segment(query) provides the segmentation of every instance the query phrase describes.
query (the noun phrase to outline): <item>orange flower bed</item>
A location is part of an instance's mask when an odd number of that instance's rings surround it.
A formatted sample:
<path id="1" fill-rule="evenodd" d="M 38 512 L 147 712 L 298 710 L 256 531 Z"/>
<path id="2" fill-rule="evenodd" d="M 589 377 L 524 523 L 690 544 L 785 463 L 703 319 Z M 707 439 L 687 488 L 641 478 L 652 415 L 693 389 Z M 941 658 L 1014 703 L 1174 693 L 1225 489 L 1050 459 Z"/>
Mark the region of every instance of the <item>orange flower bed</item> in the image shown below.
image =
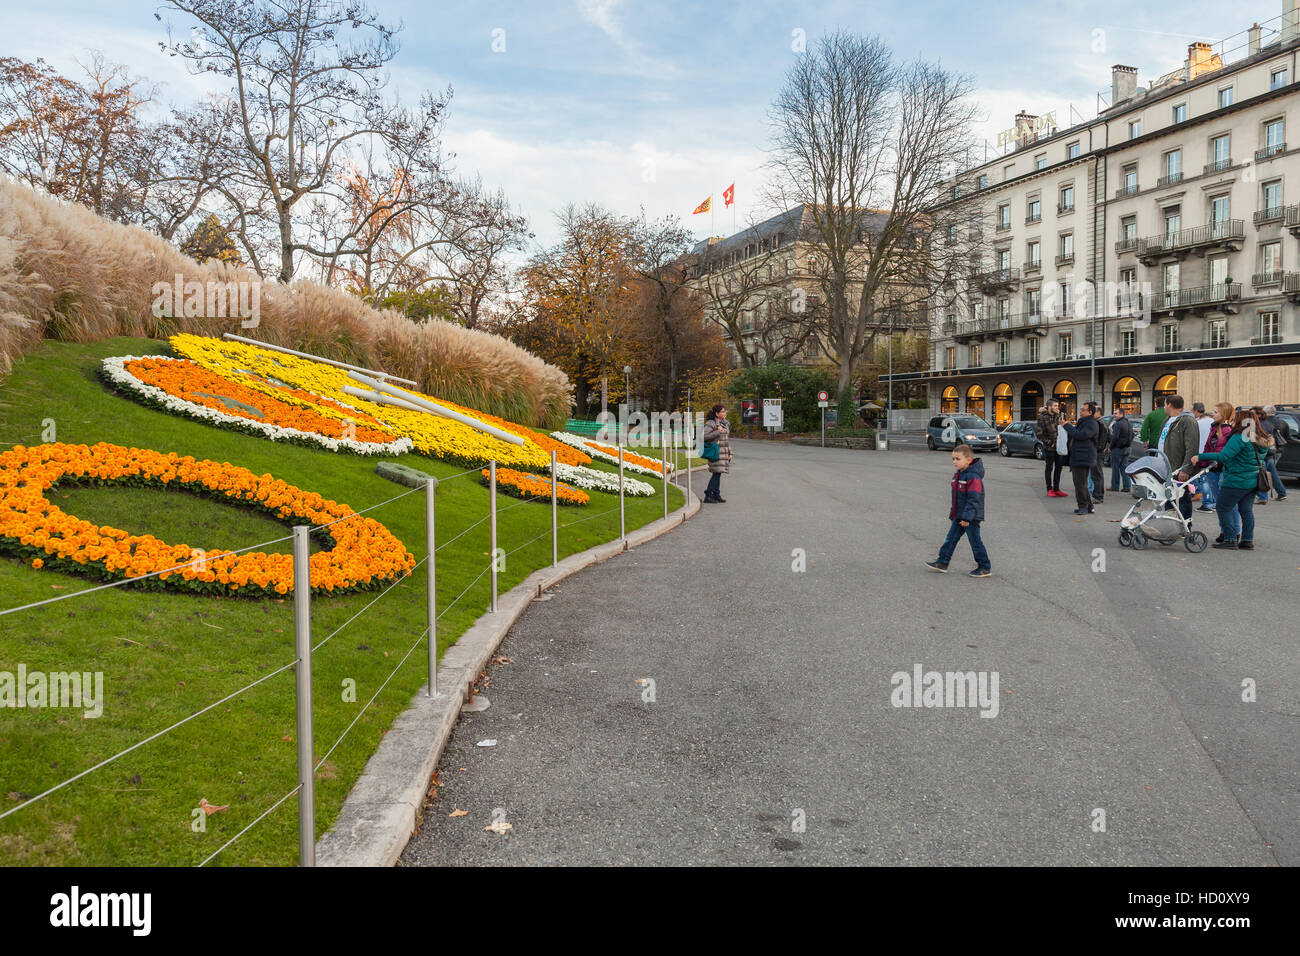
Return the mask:
<path id="1" fill-rule="evenodd" d="M 532 474 L 505 468 L 497 468 L 496 473 L 497 488 L 498 492 L 522 499 L 537 498 L 550 501 L 551 493 L 551 484 L 549 479 L 544 479 Z M 585 506 L 590 502 L 590 497 L 586 492 L 557 481 L 556 486 L 556 499 L 558 504 L 564 505 Z M 481 474 L 482 482 L 486 485 L 490 484 L 490 469 L 482 469 Z"/>
<path id="2" fill-rule="evenodd" d="M 651 471 L 658 475 L 663 473 L 663 462 L 633 453 L 624 447 L 623 452 L 623 459 L 625 463 L 629 462 L 643 468 Z M 618 459 L 618 447 L 604 445 L 592 440 L 588 440 L 586 444 Z"/>
<path id="3" fill-rule="evenodd" d="M 313 591 L 338 592 L 374 586 L 407 574 L 416 563 L 401 541 L 376 520 L 359 516 L 339 521 L 355 513 L 348 507 L 279 480 L 228 463 L 101 443 L 92 446 L 59 444 L 17 446 L 0 455 L 0 547 L 30 559 L 32 566 L 89 572 L 104 579 L 136 578 L 162 572 L 140 583 L 219 593 L 287 594 L 293 590 L 292 554 L 201 550 L 186 544 L 168 544 L 151 535 L 134 535 L 63 513 L 45 495 L 59 481 L 90 483 L 118 482 L 157 487 L 181 487 L 209 496 L 250 505 L 282 519 L 294 518 L 313 525 L 331 524 L 315 533 L 333 541 L 333 547 L 310 556 L 310 580 Z"/>

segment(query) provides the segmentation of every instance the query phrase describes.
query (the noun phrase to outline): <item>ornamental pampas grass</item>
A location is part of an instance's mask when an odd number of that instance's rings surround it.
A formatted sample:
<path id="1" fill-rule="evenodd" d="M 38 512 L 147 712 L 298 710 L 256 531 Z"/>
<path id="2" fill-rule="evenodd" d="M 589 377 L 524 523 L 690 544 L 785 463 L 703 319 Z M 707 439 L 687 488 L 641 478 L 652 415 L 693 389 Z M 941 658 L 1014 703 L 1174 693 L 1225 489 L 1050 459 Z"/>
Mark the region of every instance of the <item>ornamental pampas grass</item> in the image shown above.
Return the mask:
<path id="1" fill-rule="evenodd" d="M 260 289 L 260 326 L 241 330 L 239 317 L 153 316 L 154 283 L 172 283 L 177 274 L 195 282 L 259 282 L 255 273 L 215 261 L 198 265 L 162 239 L 140 228 L 113 223 L 83 207 L 47 198 L 22 185 L 0 182 L 0 376 L 8 373 L 14 360 L 44 337 L 84 343 L 120 335 L 164 338 L 179 331 L 214 336 L 229 332 L 413 379 L 428 394 L 520 423 L 552 428 L 560 426 L 568 414 L 571 386 L 564 373 L 501 337 L 436 320 L 417 324 L 397 312 L 372 308 L 354 296 L 304 279 L 287 286 L 265 280 Z"/>

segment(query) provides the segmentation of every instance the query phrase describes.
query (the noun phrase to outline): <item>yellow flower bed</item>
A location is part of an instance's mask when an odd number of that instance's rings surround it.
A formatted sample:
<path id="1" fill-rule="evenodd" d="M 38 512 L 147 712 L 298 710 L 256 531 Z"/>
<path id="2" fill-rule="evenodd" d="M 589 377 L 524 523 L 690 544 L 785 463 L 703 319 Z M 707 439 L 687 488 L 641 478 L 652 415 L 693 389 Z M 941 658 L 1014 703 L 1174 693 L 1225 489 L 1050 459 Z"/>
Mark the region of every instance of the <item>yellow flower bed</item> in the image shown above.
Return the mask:
<path id="1" fill-rule="evenodd" d="M 171 545 L 149 534 L 138 535 L 66 514 L 45 496 L 60 480 L 93 483 L 113 482 L 158 487 L 185 487 L 197 493 L 253 506 L 282 519 L 296 518 L 312 525 L 329 525 L 316 533 L 329 536 L 334 546 L 309 557 L 309 572 L 312 591 L 338 592 L 373 586 L 407 574 L 414 566 L 414 558 L 384 525 L 322 496 L 231 464 L 102 443 L 91 446 L 54 443 L 36 446 L 17 446 L 0 455 L 0 547 L 28 559 L 34 569 L 46 566 L 91 573 L 103 579 L 144 578 L 143 584 L 218 593 L 245 592 L 283 595 L 293 590 L 292 554 L 196 549 L 187 544 Z"/>
<path id="2" fill-rule="evenodd" d="M 344 385 L 361 387 L 341 369 L 315 361 L 240 343 L 180 333 L 169 340 L 173 351 L 216 374 L 282 400 L 309 405 L 321 415 L 342 418 L 341 413 L 324 403 L 313 403 L 277 383 L 350 405 L 378 419 L 397 433 L 411 438 L 417 451 L 444 461 L 476 468 L 496 459 L 499 465 L 537 472 L 549 469 L 549 454 L 533 441 L 518 447 L 461 423 L 430 414 L 369 402 L 341 391 Z M 466 408 L 463 413 L 486 422 L 485 417 Z M 448 408 L 462 409 L 445 402 L 438 402 Z"/>

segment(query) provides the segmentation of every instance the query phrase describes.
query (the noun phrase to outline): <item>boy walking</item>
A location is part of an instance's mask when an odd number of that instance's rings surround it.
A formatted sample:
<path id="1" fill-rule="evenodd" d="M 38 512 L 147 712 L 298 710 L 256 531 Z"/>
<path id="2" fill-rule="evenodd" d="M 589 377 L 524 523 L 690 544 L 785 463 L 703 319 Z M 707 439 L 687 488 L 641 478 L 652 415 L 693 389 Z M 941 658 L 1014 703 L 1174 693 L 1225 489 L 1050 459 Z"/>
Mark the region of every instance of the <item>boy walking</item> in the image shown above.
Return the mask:
<path id="1" fill-rule="evenodd" d="M 952 459 L 956 472 L 951 482 L 950 528 L 936 561 L 926 562 L 927 568 L 946 574 L 954 552 L 962 536 L 967 535 L 977 567 L 968 573 L 972 577 L 982 578 L 991 576 L 990 559 L 981 539 L 981 524 L 984 518 L 984 467 L 969 445 L 959 444 L 953 449 Z"/>

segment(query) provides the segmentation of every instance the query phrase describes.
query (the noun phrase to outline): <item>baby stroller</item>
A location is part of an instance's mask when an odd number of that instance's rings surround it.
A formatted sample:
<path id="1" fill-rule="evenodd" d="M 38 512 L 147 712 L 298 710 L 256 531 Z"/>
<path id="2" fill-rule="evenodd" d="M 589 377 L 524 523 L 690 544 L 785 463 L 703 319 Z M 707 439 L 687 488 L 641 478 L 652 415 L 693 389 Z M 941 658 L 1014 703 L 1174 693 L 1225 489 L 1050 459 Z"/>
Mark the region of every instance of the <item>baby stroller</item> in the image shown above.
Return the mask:
<path id="1" fill-rule="evenodd" d="M 1164 453 L 1154 452 L 1129 464 L 1124 470 L 1141 496 L 1120 521 L 1119 544 L 1142 551 L 1151 539 L 1166 547 L 1181 539 L 1189 552 L 1200 553 L 1206 549 L 1209 540 L 1203 532 L 1191 530 L 1191 518 L 1184 518 L 1178 507 L 1179 498 L 1208 468 L 1203 469 L 1184 482 L 1178 482 L 1171 473 L 1170 463 Z"/>

